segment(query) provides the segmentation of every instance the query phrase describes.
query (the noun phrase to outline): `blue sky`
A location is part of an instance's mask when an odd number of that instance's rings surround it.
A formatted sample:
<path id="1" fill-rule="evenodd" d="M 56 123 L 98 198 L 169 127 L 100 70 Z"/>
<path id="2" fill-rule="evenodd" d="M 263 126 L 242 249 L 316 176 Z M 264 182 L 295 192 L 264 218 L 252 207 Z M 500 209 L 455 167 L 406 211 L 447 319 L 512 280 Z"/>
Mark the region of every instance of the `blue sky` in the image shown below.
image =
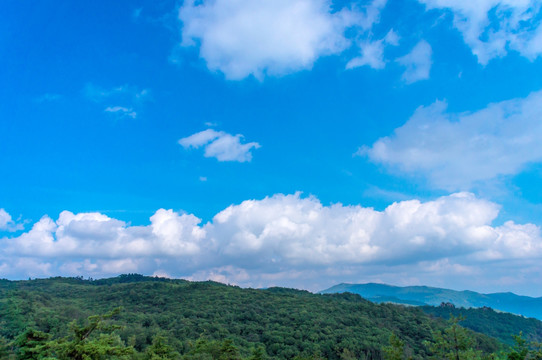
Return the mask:
<path id="1" fill-rule="evenodd" d="M 290 0 L 117 1 L 36 3 L 7 0 L 0 5 L 0 162 L 0 277 L 15 279 L 61 275 L 101 277 L 130 272 L 201 280 L 209 279 L 253 287 L 277 285 L 319 290 L 340 282 L 383 282 L 401 285 L 421 284 L 489 292 L 510 290 L 540 297 L 542 262 L 542 198 L 539 191 L 542 178 L 542 18 L 541 1 L 391 0 L 358 1 Z"/>

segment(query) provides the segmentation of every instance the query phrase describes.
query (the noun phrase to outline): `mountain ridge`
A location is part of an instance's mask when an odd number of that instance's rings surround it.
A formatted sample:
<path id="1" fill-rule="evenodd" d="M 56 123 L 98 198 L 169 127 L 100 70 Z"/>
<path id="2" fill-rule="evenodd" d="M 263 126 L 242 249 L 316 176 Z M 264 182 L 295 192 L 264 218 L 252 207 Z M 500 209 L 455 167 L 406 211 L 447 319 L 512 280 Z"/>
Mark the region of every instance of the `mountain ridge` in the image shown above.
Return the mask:
<path id="1" fill-rule="evenodd" d="M 512 292 L 503 292 L 483 294 L 470 290 L 461 290 L 461 291 L 435 287 L 425 286 L 407 286 L 403 287 L 399 286 L 377 283 L 354 284 L 348 283 L 341 283 L 319 292 L 323 294 L 349 292 L 360 295 L 368 300 L 375 302 L 385 302 L 380 299 L 395 298 L 399 300 L 390 302 L 400 303 L 399 304 L 411 305 L 416 302 L 432 306 L 438 306 L 442 303 L 451 303 L 458 307 L 469 308 L 474 308 L 489 307 L 496 310 L 529 317 L 533 317 L 542 320 L 542 297 L 533 297 L 522 295 L 518 295 Z"/>

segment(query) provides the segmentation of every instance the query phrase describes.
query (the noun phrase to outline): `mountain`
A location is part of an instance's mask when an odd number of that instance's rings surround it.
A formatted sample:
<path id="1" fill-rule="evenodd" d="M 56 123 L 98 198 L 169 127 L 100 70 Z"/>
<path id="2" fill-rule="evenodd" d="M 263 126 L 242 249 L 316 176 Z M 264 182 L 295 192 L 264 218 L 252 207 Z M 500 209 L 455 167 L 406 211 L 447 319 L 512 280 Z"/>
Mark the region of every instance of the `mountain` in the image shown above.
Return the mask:
<path id="1" fill-rule="evenodd" d="M 375 283 L 359 284 L 350 284 L 342 283 L 320 292 L 321 294 L 340 293 L 348 292 L 359 295 L 366 299 L 376 303 L 387 302 L 398 303 L 408 305 L 428 305 L 437 306 L 443 303 L 451 303 L 457 307 L 470 308 L 474 308 L 489 307 L 496 310 L 520 315 L 528 317 L 532 317 L 542 320 L 542 298 L 536 298 L 518 295 L 509 292 L 505 293 L 501 293 L 483 294 L 472 291 L 458 291 L 447 289 L 422 286 L 413 286 L 401 287 Z"/>

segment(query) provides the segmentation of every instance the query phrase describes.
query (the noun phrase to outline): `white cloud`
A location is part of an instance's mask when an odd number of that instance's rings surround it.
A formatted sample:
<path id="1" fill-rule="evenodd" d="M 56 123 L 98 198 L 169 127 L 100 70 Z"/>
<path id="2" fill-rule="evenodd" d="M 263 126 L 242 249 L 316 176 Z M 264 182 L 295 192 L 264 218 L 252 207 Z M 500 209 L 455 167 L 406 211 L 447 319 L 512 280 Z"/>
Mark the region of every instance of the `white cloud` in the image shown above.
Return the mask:
<path id="1" fill-rule="evenodd" d="M 23 257 L 18 258 L 14 259 L 12 263 L 9 267 L 13 270 L 25 271 L 25 274 L 30 277 L 45 277 L 53 275 L 52 269 L 54 264 L 46 261 L 40 261 L 39 259 Z"/>
<path id="2" fill-rule="evenodd" d="M 213 157 L 220 161 L 226 161 L 249 162 L 252 160 L 252 156 L 251 149 L 256 149 L 262 147 L 257 142 L 241 143 L 243 136 L 242 134 L 232 135 L 222 131 L 216 131 L 212 129 L 205 130 L 179 140 L 179 144 L 185 148 L 195 148 L 204 147 L 204 157 Z"/>
<path id="3" fill-rule="evenodd" d="M 361 56 L 352 59 L 346 64 L 346 69 L 352 69 L 358 67 L 367 65 L 374 69 L 382 69 L 385 67 L 384 54 L 384 44 L 382 40 L 372 42 L 368 41 L 360 44 L 361 52 Z"/>
<path id="4" fill-rule="evenodd" d="M 248 286 L 290 285 L 317 290 L 333 283 L 353 279 L 381 280 L 390 279 L 396 283 L 400 272 L 408 275 L 408 281 L 460 276 L 496 281 L 503 262 L 523 271 L 535 271 L 542 255 L 542 240 L 539 227 L 532 224 L 516 224 L 508 221 L 499 226 L 491 226 L 500 211 L 497 204 L 477 198 L 471 193 L 458 193 L 425 202 L 414 200 L 397 202 L 380 211 L 360 206 L 323 205 L 314 197 L 303 198 L 299 195 L 276 195 L 260 200 L 249 200 L 230 206 L 217 214 L 211 222 L 201 225 L 197 216 L 160 209 L 151 218 L 148 226 L 133 226 L 99 213 L 80 213 L 62 212 L 56 222 L 46 216 L 34 224 L 31 230 L 19 236 L 0 240 L 0 269 L 9 276 L 82 275 L 96 277 L 128 272 L 158 273 L 200 280 L 208 278 Z"/>
<path id="5" fill-rule="evenodd" d="M 215 216 L 211 226 L 207 229 L 209 236 L 217 242 L 222 242 L 221 254 L 234 258 L 236 264 L 257 256 L 259 266 L 278 264 L 303 265 L 369 264 L 385 261 L 415 261 L 440 258 L 483 249 L 496 239 L 496 233 L 488 226 L 498 213 L 498 205 L 477 199 L 472 194 L 460 193 L 425 203 L 414 200 L 395 203 L 382 211 L 356 206 L 343 206 L 339 204 L 325 207 L 315 198 L 300 198 L 299 194 L 287 196 L 279 195 L 259 201 L 246 201 L 238 205 L 229 207 Z"/>
<path id="6" fill-rule="evenodd" d="M 112 107 L 108 107 L 103 111 L 110 113 L 116 114 L 120 117 L 129 117 L 133 119 L 137 118 L 137 114 L 132 108 L 128 108 L 119 106 L 114 106 Z"/>
<path id="7" fill-rule="evenodd" d="M 12 218 L 10 214 L 6 212 L 3 208 L 0 208 L 0 231 L 9 231 L 11 232 L 24 229 L 22 224 L 20 224 L 16 223 Z"/>
<path id="8" fill-rule="evenodd" d="M 173 211 L 160 209 L 151 218 L 151 225 L 143 227 L 129 226 L 123 222 L 99 213 L 86 213 L 74 214 L 68 211 L 63 211 L 56 222 L 46 215 L 32 226 L 31 230 L 10 241 L 5 249 L 9 253 L 15 253 L 22 256 L 32 256 L 38 254 L 44 257 L 103 257 L 110 258 L 152 256 L 152 255 L 181 257 L 194 255 L 200 251 L 198 241 L 205 235 L 205 231 L 196 225 L 201 221 L 192 215 L 174 213 Z"/>
<path id="9" fill-rule="evenodd" d="M 209 270 L 205 270 L 199 271 L 194 274 L 185 278 L 188 280 L 193 281 L 203 281 L 208 280 L 235 285 L 240 285 L 249 281 L 251 277 L 247 271 L 243 269 L 238 268 L 234 266 L 223 266 L 225 267 L 220 267 Z"/>
<path id="10" fill-rule="evenodd" d="M 6 230 L 8 226 L 8 224 L 12 222 L 12 219 L 9 213 L 7 213 L 4 209 L 0 208 L 0 230 Z"/>
<path id="11" fill-rule="evenodd" d="M 487 64 L 490 59 L 506 55 L 509 49 L 517 51 L 522 55 L 533 60 L 542 54 L 542 29 L 540 12 L 542 3 L 540 0 L 479 0 L 475 1 L 467 0 L 418 0 L 429 9 L 447 9 L 453 13 L 454 25 L 461 33 L 467 45 L 469 45 L 481 64 Z"/>
<path id="12" fill-rule="evenodd" d="M 135 109 L 140 108 L 142 104 L 150 99 L 150 92 L 146 89 L 140 89 L 137 87 L 129 85 L 125 85 L 107 89 L 88 83 L 83 90 L 83 93 L 87 99 L 93 102 L 101 104 L 109 104 L 113 103 L 115 105 L 110 105 L 105 108 L 104 112 L 114 115 L 119 118 L 130 118 L 135 119 L 137 116 L 137 112 Z M 116 105 L 120 103 L 124 105 Z"/>
<path id="13" fill-rule="evenodd" d="M 424 80 L 429 78 L 430 71 L 432 63 L 432 50 L 430 45 L 425 40 L 421 40 L 411 51 L 410 53 L 395 60 L 406 68 L 401 78 L 408 84 L 421 80 Z"/>
<path id="14" fill-rule="evenodd" d="M 124 85 L 112 88 L 103 88 L 95 85 L 91 83 L 89 83 L 84 86 L 83 93 L 89 100 L 96 102 L 102 102 L 110 100 L 139 101 L 147 100 L 150 94 L 148 89 L 140 89 L 137 87 L 129 85 Z"/>
<path id="15" fill-rule="evenodd" d="M 446 104 L 439 101 L 430 106 L 418 108 L 412 117 L 402 126 L 394 131 L 393 135 L 379 139 L 369 148 L 361 148 L 359 153 L 368 156 L 371 161 L 386 165 L 405 173 L 426 176 L 433 186 L 450 190 L 467 189 L 478 183 L 504 176 L 517 174 L 529 164 L 542 161 L 542 148 L 539 144 L 542 137 L 542 91 L 531 93 L 527 98 L 494 103 L 481 110 L 470 113 L 451 114 L 446 112 Z"/>
<path id="16" fill-rule="evenodd" d="M 379 18 L 380 9 L 385 5 L 386 0 L 377 0 L 363 9 L 351 9 L 345 8 L 337 12 L 331 12 L 331 2 L 327 0 L 208 0 L 199 2 L 188 0 L 180 8 L 179 17 L 183 24 L 182 33 L 182 46 L 199 46 L 199 52 L 210 70 L 223 72 L 228 79 L 238 80 L 253 75 L 260 80 L 266 75 L 282 75 L 311 68 L 319 57 L 341 53 L 352 44 L 345 34 L 347 29 L 355 27 L 361 31 L 368 31 Z"/>
<path id="17" fill-rule="evenodd" d="M 358 67 L 367 65 L 374 69 L 382 69 L 385 67 L 384 50 L 386 45 L 398 45 L 399 41 L 398 35 L 391 29 L 384 38 L 376 41 L 365 40 L 360 42 L 359 46 L 361 52 L 361 56 L 352 59 L 346 64 L 346 69 L 352 69 Z"/>

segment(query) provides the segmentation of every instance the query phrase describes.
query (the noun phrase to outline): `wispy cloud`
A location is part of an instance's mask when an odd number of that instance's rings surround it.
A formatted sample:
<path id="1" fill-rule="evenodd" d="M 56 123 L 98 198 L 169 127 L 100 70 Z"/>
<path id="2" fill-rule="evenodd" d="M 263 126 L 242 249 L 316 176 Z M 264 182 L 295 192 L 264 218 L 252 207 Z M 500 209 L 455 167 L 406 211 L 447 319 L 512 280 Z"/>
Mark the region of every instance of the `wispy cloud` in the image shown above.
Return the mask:
<path id="1" fill-rule="evenodd" d="M 397 62 L 406 68 L 401 78 L 408 84 L 421 80 L 429 79 L 430 71 L 432 63 L 432 48 L 425 40 L 421 40 L 411 51 L 411 52 L 404 56 L 397 59 Z"/>
<path id="2" fill-rule="evenodd" d="M 252 159 L 252 155 L 251 150 L 262 147 L 256 142 L 242 143 L 243 135 L 240 134 L 232 135 L 222 131 L 216 131 L 212 129 L 205 130 L 179 140 L 179 144 L 186 149 L 191 148 L 197 148 L 204 147 L 204 157 L 213 157 L 220 161 L 250 162 Z"/>
<path id="3" fill-rule="evenodd" d="M 517 51 L 522 55 L 532 60 L 542 55 L 542 39 L 541 4 L 540 0 L 485 0 L 481 1 L 461 0 L 448 1 L 438 0 L 417 0 L 429 9 L 441 9 L 451 11 L 453 15 L 453 24 L 461 33 L 467 45 L 469 45 L 481 64 L 487 64 L 491 59 L 506 55 L 509 49 Z"/>
<path id="4" fill-rule="evenodd" d="M 132 11 L 132 19 L 134 20 L 138 20 L 140 18 L 143 8 L 137 8 Z"/>
<path id="5" fill-rule="evenodd" d="M 127 108 L 119 106 L 115 106 L 113 107 L 108 107 L 103 111 L 110 113 L 119 115 L 119 117 L 129 117 L 135 119 L 137 115 L 137 113 L 131 108 Z"/>
<path id="6" fill-rule="evenodd" d="M 390 30 L 386 36 L 382 39 L 374 41 L 366 40 L 360 42 L 359 45 L 361 53 L 361 56 L 351 59 L 346 65 L 346 69 L 351 69 L 362 66 L 369 66 L 374 69 L 383 69 L 386 64 L 384 56 L 384 52 L 385 46 L 390 45 L 397 46 L 399 42 L 399 37 L 395 31 Z"/>
<path id="7" fill-rule="evenodd" d="M 12 232 L 20 230 L 23 230 L 23 224 L 18 223 L 14 221 L 9 213 L 4 210 L 6 209 L 0 208 L 0 231 L 7 231 Z"/>
<path id="8" fill-rule="evenodd" d="M 535 92 L 523 99 L 517 99 L 491 104 L 485 108 L 476 112 L 455 114 L 446 112 L 446 102 L 437 102 L 430 106 L 418 108 L 412 117 L 401 127 L 395 130 L 393 135 L 379 139 L 370 147 L 361 147 L 359 154 L 368 156 L 371 161 L 388 166 L 406 174 L 426 176 L 433 186 L 451 190 L 468 189 L 478 182 L 487 181 L 502 176 L 518 174 L 527 164 L 542 161 L 542 148 L 538 145 L 542 135 L 542 106 L 542 91 Z"/>
<path id="9" fill-rule="evenodd" d="M 509 221 L 497 226 L 491 225 L 499 212 L 499 205 L 480 199 L 469 193 L 458 193 L 425 202 L 411 200 L 395 203 L 380 211 L 360 206 L 323 205 L 314 197 L 303 198 L 299 195 L 276 195 L 260 200 L 248 200 L 236 205 L 232 205 L 215 215 L 212 221 L 202 225 L 196 216 L 162 209 L 155 212 L 147 226 L 134 226 L 99 213 L 80 213 L 62 212 L 56 221 L 46 216 L 32 226 L 31 230 L 19 236 L 0 241 L 0 265 L 9 269 L 6 274 L 51 274 L 102 276 L 124 272 L 160 272 L 197 278 L 213 278 L 246 285 L 267 285 L 293 278 L 293 273 L 299 278 L 297 286 L 312 287 L 324 278 L 328 283 L 336 276 L 369 277 L 382 276 L 382 268 L 411 271 L 411 276 L 471 276 L 475 273 L 486 281 L 498 281 L 493 275 L 500 262 L 530 264 L 537 269 L 542 251 L 540 228 L 532 224 L 519 224 Z"/>
<path id="10" fill-rule="evenodd" d="M 86 98 L 93 102 L 100 104 L 109 104 L 104 108 L 104 112 L 113 114 L 119 118 L 136 118 L 137 114 L 136 107 L 140 108 L 142 104 L 150 99 L 150 94 L 148 89 L 140 89 L 134 86 L 126 85 L 110 88 L 103 88 L 90 83 L 84 87 L 83 92 Z"/>
<path id="11" fill-rule="evenodd" d="M 46 93 L 36 98 L 35 99 L 36 102 L 41 103 L 58 101 L 58 100 L 62 99 L 62 95 L 53 93 Z"/>
<path id="12" fill-rule="evenodd" d="M 149 89 L 140 89 L 137 87 L 129 85 L 124 85 L 116 87 L 110 88 L 105 88 L 89 83 L 84 86 L 83 93 L 89 100 L 96 102 L 103 102 L 109 100 L 139 101 L 142 101 L 148 99 L 149 93 Z"/>

